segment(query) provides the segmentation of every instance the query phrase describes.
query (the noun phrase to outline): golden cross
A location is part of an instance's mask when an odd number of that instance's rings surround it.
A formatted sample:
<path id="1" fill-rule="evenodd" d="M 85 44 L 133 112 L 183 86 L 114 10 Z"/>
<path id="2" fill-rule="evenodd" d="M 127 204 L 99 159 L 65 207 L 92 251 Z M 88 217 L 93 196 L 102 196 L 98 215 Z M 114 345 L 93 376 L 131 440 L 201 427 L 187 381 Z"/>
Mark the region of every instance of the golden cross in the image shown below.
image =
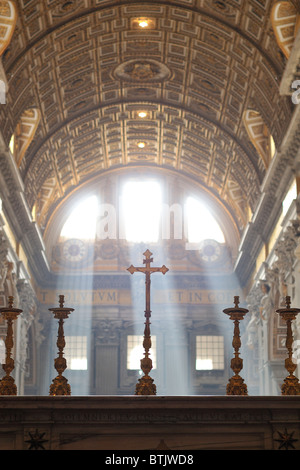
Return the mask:
<path id="1" fill-rule="evenodd" d="M 150 278 L 151 274 L 155 272 L 161 272 L 164 274 L 170 270 L 164 265 L 161 267 L 151 267 L 150 265 L 153 261 L 152 254 L 148 248 L 143 254 L 146 258 L 142 261 L 145 265 L 145 267 L 134 267 L 132 264 L 127 270 L 132 274 L 136 272 L 141 272 L 145 274 L 146 294 L 146 308 L 145 313 L 149 315 L 150 315 L 150 285 L 151 281 Z"/>
<path id="2" fill-rule="evenodd" d="M 150 320 L 151 315 L 150 304 L 150 277 L 153 272 L 162 272 L 164 275 L 169 269 L 164 265 L 161 267 L 152 267 L 150 266 L 153 261 L 152 254 L 148 249 L 142 254 L 146 257 L 143 261 L 145 267 L 134 267 L 132 264 L 127 270 L 132 274 L 136 272 L 141 272 L 145 274 L 146 294 L 145 324 L 143 346 L 145 351 L 143 360 L 141 358 L 141 368 L 145 375 L 139 379 L 135 393 L 137 395 L 156 395 L 156 388 L 152 378 L 148 375 L 152 368 L 152 361 L 148 354 L 151 347 Z"/>

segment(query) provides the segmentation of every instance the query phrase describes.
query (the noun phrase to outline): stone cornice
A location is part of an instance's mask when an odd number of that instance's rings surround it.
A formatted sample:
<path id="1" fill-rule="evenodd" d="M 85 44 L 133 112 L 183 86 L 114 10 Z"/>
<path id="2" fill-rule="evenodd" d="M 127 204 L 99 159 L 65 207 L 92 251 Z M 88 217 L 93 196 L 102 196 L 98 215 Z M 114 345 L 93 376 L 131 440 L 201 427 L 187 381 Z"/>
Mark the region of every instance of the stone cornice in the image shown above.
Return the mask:
<path id="1" fill-rule="evenodd" d="M 240 245 L 240 254 L 236 263 L 236 272 L 243 285 L 247 282 L 255 265 L 255 260 L 264 242 L 266 242 L 272 232 L 280 214 L 282 201 L 288 189 L 293 176 L 299 171 L 300 159 L 300 105 L 295 104 L 292 119 L 288 129 L 280 147 L 269 168 L 266 176 L 261 188 L 261 197 L 253 217 L 252 221 L 249 225 Z M 300 30 L 295 40 L 291 55 L 287 63 L 280 85 L 280 93 L 283 95 L 291 95 L 293 91 L 291 87 L 292 82 L 297 78 L 297 70 L 300 60 Z"/>
<path id="2" fill-rule="evenodd" d="M 28 259 L 30 268 L 33 274 L 39 278 L 46 276 L 49 271 L 47 260 L 45 256 L 45 248 L 42 236 L 37 225 L 32 219 L 31 214 L 26 201 L 24 193 L 24 186 L 17 168 L 11 154 L 7 149 L 0 133 L 0 165 L 1 169 L 0 180 L 0 196 L 2 200 L 3 210 L 17 241 L 22 244 Z"/>
<path id="3" fill-rule="evenodd" d="M 49 450 L 61 449 L 101 449 L 106 450 L 105 456 L 113 456 L 112 452 L 107 452 L 108 445 L 110 450 L 135 449 L 171 449 L 175 442 L 175 450 L 182 449 L 193 455 L 193 449 L 263 449 L 276 450 L 284 441 L 279 438 L 284 431 L 291 436 L 290 448 L 299 449 L 298 429 L 300 397 L 294 396 L 285 397 L 193 396 L 186 397 L 182 396 L 124 396 L 44 397 L 6 397 L 1 398 L 0 413 L 0 421 L 4 432 L 9 429 L 10 440 L 7 438 L 7 448 L 24 450 L 34 448 Z M 242 430 L 237 440 L 237 427 Z"/>
<path id="4" fill-rule="evenodd" d="M 295 105 L 293 117 L 288 130 L 281 146 L 274 158 L 269 168 L 265 179 L 261 188 L 261 197 L 251 221 L 248 225 L 240 245 L 240 253 L 235 266 L 235 271 L 242 285 L 247 283 L 255 266 L 255 261 L 263 245 L 269 238 L 277 222 L 281 212 L 282 202 L 290 185 L 292 178 L 298 170 L 300 157 L 300 105 Z"/>
<path id="5" fill-rule="evenodd" d="M 295 40 L 291 54 L 287 62 L 281 81 L 279 90 L 281 95 L 291 95 L 293 91 L 291 87 L 292 82 L 298 78 L 299 78 L 299 73 L 298 69 L 300 62 L 300 29 L 295 39 Z"/>

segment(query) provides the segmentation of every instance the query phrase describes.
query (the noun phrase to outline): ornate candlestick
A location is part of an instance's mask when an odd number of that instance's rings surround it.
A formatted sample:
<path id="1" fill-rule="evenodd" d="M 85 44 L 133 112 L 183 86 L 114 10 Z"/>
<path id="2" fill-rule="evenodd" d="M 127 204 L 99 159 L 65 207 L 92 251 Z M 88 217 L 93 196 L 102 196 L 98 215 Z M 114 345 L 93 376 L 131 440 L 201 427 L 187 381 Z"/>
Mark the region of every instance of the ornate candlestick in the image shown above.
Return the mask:
<path id="1" fill-rule="evenodd" d="M 228 308 L 223 310 L 224 314 L 230 315 L 230 319 L 234 321 L 234 333 L 233 338 L 232 345 L 234 349 L 234 357 L 231 361 L 231 368 L 235 374 L 235 375 L 231 377 L 227 385 L 226 394 L 229 395 L 248 395 L 247 387 L 243 380 L 239 374 L 243 367 L 243 360 L 239 356 L 239 349 L 241 346 L 240 336 L 239 321 L 243 319 L 248 310 L 243 308 L 239 308 L 239 296 L 234 296 L 234 302 L 235 306 L 232 308 Z"/>
<path id="2" fill-rule="evenodd" d="M 58 373 L 58 376 L 53 379 L 53 382 L 50 386 L 50 392 L 49 394 L 54 396 L 59 395 L 71 395 L 71 388 L 66 378 L 62 376 L 62 372 L 63 373 L 67 366 L 66 360 L 63 356 L 63 352 L 65 345 L 64 330 L 63 325 L 64 321 L 74 309 L 64 307 L 64 296 L 60 294 L 59 299 L 59 307 L 48 309 L 54 313 L 54 318 L 58 319 L 59 321 L 57 344 L 58 350 L 58 357 L 54 361 L 54 366 Z"/>
<path id="3" fill-rule="evenodd" d="M 1 307 L 0 311 L 4 318 L 7 322 L 7 333 L 5 342 L 6 350 L 6 358 L 5 362 L 2 366 L 6 374 L 2 379 L 0 383 L 0 395 L 17 395 L 17 386 L 15 385 L 14 378 L 10 376 L 10 375 L 14 368 L 14 361 L 11 356 L 11 352 L 14 346 L 13 339 L 13 320 L 16 320 L 18 316 L 23 310 L 19 309 L 13 308 L 13 297 L 9 295 L 8 300 L 8 307 L 2 308 Z"/>
<path id="4" fill-rule="evenodd" d="M 151 347 L 150 322 L 151 313 L 150 304 L 150 286 L 151 282 L 150 277 L 153 272 L 160 272 L 164 274 L 169 270 L 165 265 L 159 268 L 150 266 L 153 261 L 152 254 L 148 249 L 143 253 L 145 257 L 143 261 L 146 267 L 134 267 L 132 264 L 127 270 L 132 274 L 136 272 L 141 272 L 145 274 L 146 295 L 145 316 L 146 320 L 145 322 L 143 346 L 145 351 L 144 356 L 141 360 L 141 368 L 144 374 L 144 376 L 137 382 L 135 395 L 156 395 L 156 386 L 153 380 L 149 375 L 149 374 L 152 369 L 152 360 L 149 356 Z"/>
<path id="5" fill-rule="evenodd" d="M 296 308 L 291 308 L 291 301 L 290 296 L 286 296 L 286 308 L 276 310 L 280 315 L 286 322 L 287 326 L 287 330 L 286 345 L 288 352 L 288 358 L 285 359 L 285 367 L 290 374 L 285 378 L 284 383 L 281 388 L 281 395 L 300 395 L 300 385 L 297 378 L 293 373 L 298 366 L 293 362 L 292 357 L 292 346 L 293 342 L 292 327 L 292 322 L 296 317 L 300 309 Z"/>
<path id="6" fill-rule="evenodd" d="M 141 368 L 144 374 L 142 378 L 139 379 L 138 384 L 136 384 L 136 388 L 135 393 L 137 395 L 156 395 L 156 386 L 153 379 L 149 375 L 153 367 L 152 363 L 152 359 L 150 357 L 150 351 L 152 344 L 151 340 L 150 327 L 150 318 L 151 314 L 146 312 L 145 311 L 145 316 L 146 320 L 145 323 L 143 343 L 144 351 L 144 356 L 140 362 Z"/>

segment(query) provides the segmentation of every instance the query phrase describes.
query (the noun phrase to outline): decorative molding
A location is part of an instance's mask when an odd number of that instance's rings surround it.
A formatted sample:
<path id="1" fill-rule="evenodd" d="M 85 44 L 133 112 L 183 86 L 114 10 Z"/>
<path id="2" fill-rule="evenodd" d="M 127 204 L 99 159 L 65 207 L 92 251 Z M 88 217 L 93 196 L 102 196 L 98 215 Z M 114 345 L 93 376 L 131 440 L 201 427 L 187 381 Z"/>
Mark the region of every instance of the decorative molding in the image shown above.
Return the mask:
<path id="1" fill-rule="evenodd" d="M 74 397 L 19 397 L 13 401 L 2 396 L 0 407 L 0 421 L 7 437 L 7 428 L 9 428 L 9 439 L 0 441 L 8 449 L 28 449 L 29 445 L 34 448 L 57 449 L 107 449 L 108 441 L 110 450 L 147 449 L 157 449 L 162 442 L 171 450 L 189 449 L 193 456 L 193 450 L 200 449 L 253 449 L 277 450 L 282 442 L 292 444 L 295 449 L 299 449 L 299 425 L 295 424 L 299 418 L 299 397 L 263 397 L 234 397 L 230 401 L 226 396 L 210 397 L 166 397 L 162 396 L 150 397 L 138 397 L 130 396 L 112 397 L 104 396 Z M 237 433 L 237 426 L 242 430 Z M 24 440 L 20 439 L 20 435 L 24 436 Z"/>

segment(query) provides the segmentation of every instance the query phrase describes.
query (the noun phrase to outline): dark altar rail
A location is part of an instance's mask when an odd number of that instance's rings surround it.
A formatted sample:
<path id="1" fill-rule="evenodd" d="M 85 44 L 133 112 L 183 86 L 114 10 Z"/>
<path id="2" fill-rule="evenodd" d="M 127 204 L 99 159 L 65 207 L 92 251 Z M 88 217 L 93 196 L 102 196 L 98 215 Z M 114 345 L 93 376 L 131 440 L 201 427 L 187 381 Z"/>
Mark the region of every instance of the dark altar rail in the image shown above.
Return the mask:
<path id="1" fill-rule="evenodd" d="M 300 396 L 261 397 L 246 396 L 119 396 L 5 396 L 0 398 L 0 450 L 27 449 L 70 449 L 137 450 L 171 450 L 175 452 L 202 449 L 277 449 L 300 450 Z"/>

